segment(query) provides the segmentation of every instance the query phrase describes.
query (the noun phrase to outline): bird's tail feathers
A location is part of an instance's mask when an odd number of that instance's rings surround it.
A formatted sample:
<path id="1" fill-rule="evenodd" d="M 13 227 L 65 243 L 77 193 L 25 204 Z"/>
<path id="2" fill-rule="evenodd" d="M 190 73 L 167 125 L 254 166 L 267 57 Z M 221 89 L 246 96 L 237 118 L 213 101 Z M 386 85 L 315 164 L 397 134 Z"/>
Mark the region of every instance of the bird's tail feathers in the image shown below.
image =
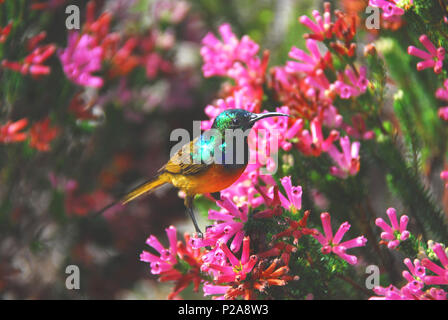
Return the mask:
<path id="1" fill-rule="evenodd" d="M 150 180 L 145 182 L 142 184 L 138 186 L 131 191 L 129 192 L 120 199 L 121 204 L 126 204 L 134 200 L 142 195 L 149 193 L 155 190 L 163 185 L 168 182 L 164 174 L 161 174 Z"/>
<path id="2" fill-rule="evenodd" d="M 170 181 L 166 177 L 163 173 L 158 175 L 152 179 L 147 181 L 136 187 L 132 190 L 121 197 L 117 200 L 111 203 L 96 213 L 95 216 L 99 215 L 115 205 L 120 204 L 124 205 L 128 203 L 145 194 L 147 194 L 155 190 Z"/>

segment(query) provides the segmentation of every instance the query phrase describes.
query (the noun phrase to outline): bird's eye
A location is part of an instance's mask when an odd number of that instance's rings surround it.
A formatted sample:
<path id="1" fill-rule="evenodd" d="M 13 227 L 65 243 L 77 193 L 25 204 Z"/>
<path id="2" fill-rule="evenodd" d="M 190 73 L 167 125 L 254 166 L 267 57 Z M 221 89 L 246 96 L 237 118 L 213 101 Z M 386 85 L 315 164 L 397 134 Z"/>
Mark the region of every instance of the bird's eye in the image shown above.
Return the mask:
<path id="1" fill-rule="evenodd" d="M 233 124 L 236 125 L 239 123 L 238 119 L 237 118 L 233 118 L 232 121 Z"/>

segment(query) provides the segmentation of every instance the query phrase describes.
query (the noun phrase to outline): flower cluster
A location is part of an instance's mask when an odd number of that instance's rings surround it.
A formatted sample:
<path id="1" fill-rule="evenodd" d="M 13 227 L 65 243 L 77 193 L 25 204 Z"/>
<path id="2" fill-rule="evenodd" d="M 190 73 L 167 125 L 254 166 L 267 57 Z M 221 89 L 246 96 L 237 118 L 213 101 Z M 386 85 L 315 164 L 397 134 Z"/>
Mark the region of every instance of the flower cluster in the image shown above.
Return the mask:
<path id="1" fill-rule="evenodd" d="M 408 269 L 402 272 L 403 277 L 406 282 L 401 288 L 391 285 L 386 287 L 378 286 L 372 290 L 378 295 L 370 298 L 374 300 L 378 299 L 395 300 L 446 300 L 448 292 L 439 286 L 444 285 L 448 285 L 448 258 L 444 248 L 441 244 L 428 241 L 428 249 L 424 250 L 423 245 L 419 243 L 419 259 L 404 258 L 403 262 Z M 391 225 L 388 224 L 381 218 L 376 219 L 375 224 L 385 231 L 381 233 L 382 243 L 387 243 L 388 249 L 397 249 L 406 252 L 405 247 L 401 244 L 405 241 L 414 242 L 419 240 L 410 237 L 410 232 L 406 230 L 409 219 L 407 215 L 402 215 L 399 222 L 394 208 L 389 208 L 386 212 L 389 218 Z M 433 261 L 439 260 L 442 265 L 441 267 Z"/>
<path id="2" fill-rule="evenodd" d="M 38 44 L 46 37 L 46 33 L 40 33 L 29 40 L 28 45 L 28 50 L 31 51 L 22 61 L 10 61 L 6 59 L 2 60 L 1 65 L 5 68 L 10 69 L 14 71 L 19 72 L 24 75 L 30 75 L 34 78 L 38 78 L 45 75 L 48 75 L 51 71 L 50 67 L 43 64 L 56 52 L 56 47 L 54 44 L 40 45 Z"/>
<path id="3" fill-rule="evenodd" d="M 383 12 L 382 15 L 384 19 L 390 20 L 396 17 L 402 16 L 405 12 L 403 8 L 402 8 L 398 5 L 400 1 L 398 0 L 369 0 L 369 6 L 380 8 L 381 8 Z M 413 2 L 413 0 L 410 0 L 411 5 Z"/>
<path id="4" fill-rule="evenodd" d="M 163 282 L 170 281 L 175 281 L 175 286 L 168 297 L 170 299 L 176 298 L 180 292 L 186 288 L 192 283 L 195 291 L 199 291 L 199 286 L 202 280 L 200 272 L 201 260 L 202 253 L 200 249 L 195 249 L 190 246 L 190 238 L 188 234 L 185 234 L 185 243 L 177 240 L 177 231 L 175 227 L 171 226 L 166 230 L 169 242 L 169 248 L 165 249 L 155 236 L 151 236 L 147 239 L 146 243 L 158 252 L 159 256 L 144 250 L 140 256 L 140 260 L 149 263 L 151 268 L 151 273 L 159 276 L 159 280 Z"/>
<path id="5" fill-rule="evenodd" d="M 441 100 L 448 101 L 448 79 L 446 79 L 443 84 L 443 87 L 436 90 L 436 97 Z M 446 121 L 448 121 L 448 106 L 446 106 L 440 108 L 438 114 L 440 118 Z"/>
<path id="6" fill-rule="evenodd" d="M 426 257 L 422 259 L 416 259 L 412 262 L 409 258 L 404 258 L 404 263 L 408 269 L 403 271 L 402 275 L 406 282 L 401 288 L 391 285 L 384 287 L 379 286 L 374 288 L 374 292 L 378 295 L 369 298 L 373 300 L 379 299 L 386 300 L 448 300 L 447 291 L 440 287 L 442 285 L 448 285 L 448 258 L 444 248 L 440 243 L 434 243 L 431 248 L 434 258 L 430 259 Z M 434 262 L 434 260 L 440 260 L 441 266 Z"/>
<path id="7" fill-rule="evenodd" d="M 325 235 L 322 235 L 319 231 L 316 235 L 312 235 L 322 244 L 322 253 L 327 254 L 331 252 L 335 253 L 337 255 L 351 264 L 356 264 L 357 260 L 356 256 L 350 255 L 346 253 L 346 250 L 352 248 L 356 247 L 365 246 L 367 239 L 363 236 L 358 237 L 351 240 L 340 243 L 340 242 L 345 234 L 350 228 L 350 224 L 347 222 L 342 223 L 338 230 L 334 236 L 332 230 L 330 216 L 327 212 L 321 214 L 322 225 Z"/>
<path id="8" fill-rule="evenodd" d="M 32 125 L 28 133 L 23 131 L 28 124 L 28 120 L 25 118 L 14 122 L 10 121 L 0 127 L 0 142 L 5 144 L 25 141 L 29 136 L 30 140 L 30 146 L 35 149 L 41 151 L 50 151 L 50 142 L 56 138 L 60 130 L 56 127 L 51 127 L 49 118 L 37 122 Z"/>
<path id="9" fill-rule="evenodd" d="M 256 146 L 268 145 L 271 140 L 275 139 L 282 150 L 290 151 L 294 146 L 307 156 L 319 156 L 325 152 L 337 165 L 331 168 L 331 174 L 341 178 L 356 175 L 360 168 L 359 154 L 360 142 L 350 142 L 350 136 L 359 139 L 370 139 L 374 137 L 373 131 L 366 130 L 363 118 L 358 114 L 352 115 L 352 125 L 347 124 L 335 105 L 341 99 L 345 100 L 355 98 L 367 91 L 369 84 L 367 77 L 367 68 L 363 66 L 357 67 L 349 61 L 342 70 L 336 70 L 333 65 L 334 58 L 354 61 L 354 51 L 356 47 L 353 39 L 356 32 L 355 23 L 337 9 L 334 14 L 335 18 L 332 22 L 329 2 L 326 3 L 323 18 L 318 11 L 313 11 L 314 21 L 304 15 L 298 20 L 313 32 L 305 35 L 308 52 L 293 46 L 288 55 L 293 59 L 284 66 L 273 67 L 268 74 L 272 76 L 266 79 L 267 52 L 261 58 L 257 55 L 260 47 L 247 36 L 238 39 L 227 23 L 218 28 L 222 41 L 210 32 L 204 39 L 201 54 L 204 60 L 203 71 L 205 77 L 221 76 L 233 79 L 235 84 L 225 84 L 221 98 L 204 110 L 211 120 L 203 123 L 202 129 L 209 129 L 213 120 L 220 112 L 230 108 L 240 108 L 255 112 L 259 112 L 260 98 L 263 94 L 263 83 L 267 83 L 283 106 L 276 110 L 291 115 L 289 119 L 283 118 L 270 118 L 259 121 L 255 126 L 255 132 L 264 129 L 268 134 L 260 139 L 256 134 L 251 134 L 251 149 L 257 151 Z M 272 162 L 267 153 L 267 158 L 257 159 L 256 163 L 269 166 Z M 342 153 L 332 144 L 341 138 Z M 327 138 L 323 136 L 323 126 L 332 129 Z M 321 50 L 324 40 L 329 44 L 326 51 Z M 340 138 L 342 129 L 348 135 Z M 275 148 L 270 153 L 278 152 Z"/>
<path id="10" fill-rule="evenodd" d="M 93 76 L 92 73 L 99 71 L 101 69 L 103 49 L 95 44 L 95 39 L 88 34 L 80 35 L 76 31 L 68 35 L 68 47 L 58 53 L 63 66 L 63 69 L 68 78 L 75 83 L 80 85 L 94 87 L 98 88 L 103 86 L 103 79 L 97 76 Z"/>
<path id="11" fill-rule="evenodd" d="M 367 240 L 362 236 L 344 242 L 340 241 L 351 226 L 347 222 L 342 224 L 334 237 L 331 230 L 329 213 L 325 213 L 321 215 L 325 236 L 315 229 L 306 226 L 311 211 L 306 211 L 300 221 L 296 221 L 284 215 L 284 211 L 291 212 L 295 215 L 299 214 L 302 206 L 302 187 L 292 185 L 291 176 L 281 178 L 281 185 L 286 193 L 280 192 L 278 185 L 268 188 L 257 187 L 261 199 L 256 212 L 251 213 L 247 203 L 239 207 L 228 198 L 224 196 L 216 203 L 222 210 L 209 209 L 209 219 L 216 222 L 207 228 L 203 237 L 188 238 L 187 246 L 194 256 L 177 254 L 180 244 L 176 244 L 176 232 L 174 226 L 166 230 L 170 245 L 169 249 L 165 249 L 153 235 L 146 242 L 158 252 L 159 256 L 144 251 L 141 256 L 142 261 L 150 263 L 152 273 L 158 275 L 161 281 L 174 281 L 175 287 L 170 295 L 172 299 L 188 285 L 187 280 L 194 283 L 194 291 L 202 285 L 205 296 L 211 296 L 215 299 L 253 299 L 269 294 L 269 289 L 274 286 L 286 286 L 294 280 L 299 280 L 299 275 L 290 273 L 291 254 L 297 254 L 301 237 L 307 236 L 321 246 L 321 253 L 326 254 L 332 253 L 353 265 L 357 263 L 357 257 L 345 253 L 348 249 L 364 246 Z M 287 225 L 287 228 L 270 237 L 270 250 L 254 249 L 259 247 L 256 242 L 250 242 L 257 233 L 246 230 L 247 226 L 251 221 L 267 221 L 276 218 Z M 240 258 L 236 258 L 240 252 Z"/>
<path id="12" fill-rule="evenodd" d="M 386 212 L 389 218 L 391 225 L 387 224 L 382 218 L 377 218 L 375 222 L 376 225 L 385 231 L 381 233 L 381 238 L 387 245 L 389 249 L 394 249 L 403 241 L 408 240 L 410 233 L 406 229 L 409 219 L 407 215 L 402 215 L 399 224 L 397 219 L 396 210 L 393 208 L 389 208 Z"/>
<path id="13" fill-rule="evenodd" d="M 203 46 L 200 52 L 204 60 L 203 69 L 203 73 L 205 77 L 218 76 L 224 76 L 233 79 L 237 85 L 231 91 L 238 91 L 243 90 L 245 95 L 256 105 L 256 109 L 259 110 L 263 92 L 262 87 L 269 57 L 266 51 L 261 59 L 257 56 L 260 47 L 248 36 L 244 36 L 239 40 L 233 32 L 229 24 L 224 24 L 219 27 L 219 31 L 222 41 L 219 40 L 216 36 L 211 33 L 207 34 L 202 41 Z"/>
<path id="14" fill-rule="evenodd" d="M 442 47 L 436 48 L 433 43 L 429 40 L 428 36 L 424 34 L 420 36 L 419 40 L 428 51 L 424 51 L 413 46 L 408 46 L 408 53 L 419 58 L 423 60 L 417 64 L 417 70 L 420 71 L 429 68 L 433 68 L 434 72 L 438 74 L 442 71 L 443 63 L 445 56 L 445 49 Z"/>

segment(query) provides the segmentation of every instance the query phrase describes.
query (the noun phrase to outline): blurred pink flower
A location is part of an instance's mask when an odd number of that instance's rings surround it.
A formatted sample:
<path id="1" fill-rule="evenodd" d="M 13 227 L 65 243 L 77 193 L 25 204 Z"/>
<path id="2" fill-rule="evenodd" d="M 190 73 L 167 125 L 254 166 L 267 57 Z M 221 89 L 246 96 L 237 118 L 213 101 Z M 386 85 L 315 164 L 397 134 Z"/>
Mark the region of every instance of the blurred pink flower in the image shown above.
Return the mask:
<path id="1" fill-rule="evenodd" d="M 448 121 L 448 107 L 444 107 L 440 108 L 438 112 L 438 116 L 442 119 L 446 121 Z"/>
<path id="2" fill-rule="evenodd" d="M 345 123 L 342 123 L 342 128 L 346 131 L 348 135 L 356 139 L 362 139 L 367 140 L 371 139 L 375 137 L 375 133 L 371 130 L 367 130 L 365 122 L 361 114 L 355 114 L 352 118 L 352 126 L 349 125 Z"/>
<path id="3" fill-rule="evenodd" d="M 317 40 L 309 39 L 306 42 L 306 46 L 311 54 L 308 54 L 304 51 L 293 46 L 288 56 L 301 62 L 291 61 L 287 61 L 286 67 L 286 71 L 292 73 L 298 72 L 302 72 L 309 73 L 319 69 L 325 69 L 325 67 L 329 62 L 331 55 L 329 51 L 324 56 L 320 53 Z"/>
<path id="4" fill-rule="evenodd" d="M 210 129 L 212 125 L 215 118 L 222 112 L 228 109 L 242 109 L 247 110 L 251 112 L 256 112 L 256 104 L 246 95 L 247 91 L 246 87 L 236 91 L 230 96 L 224 99 L 218 99 L 214 104 L 206 106 L 205 111 L 206 115 L 210 118 L 210 120 L 201 122 L 201 129 L 206 130 Z"/>
<path id="5" fill-rule="evenodd" d="M 417 70 L 420 71 L 429 68 L 433 68 L 435 73 L 438 74 L 442 71 L 443 63 L 445 56 L 445 49 L 442 47 L 436 48 L 432 42 L 428 39 L 427 35 L 420 35 L 419 41 L 423 44 L 427 51 L 424 51 L 413 46 L 408 46 L 408 54 L 415 56 L 424 60 L 418 63 L 417 64 Z"/>
<path id="6" fill-rule="evenodd" d="M 359 155 L 360 143 L 356 142 L 350 143 L 349 137 L 341 137 L 339 141 L 342 149 L 342 153 L 332 144 L 327 151 L 333 161 L 337 166 L 332 166 L 330 169 L 330 173 L 333 175 L 343 179 L 347 178 L 350 174 L 352 176 L 358 174 L 360 167 L 360 159 Z"/>
<path id="7" fill-rule="evenodd" d="M 425 291 L 419 290 L 411 290 L 407 284 L 400 289 L 392 285 L 387 286 L 389 287 L 383 287 L 379 286 L 374 288 L 373 291 L 379 296 L 374 296 L 369 298 L 369 300 L 447 300 L 447 292 L 442 289 L 436 288 L 433 287 Z"/>
<path id="8" fill-rule="evenodd" d="M 351 240 L 346 241 L 340 244 L 340 242 L 345 234 L 350 228 L 350 224 L 347 222 L 342 223 L 338 230 L 333 238 L 333 234 L 331 224 L 331 219 L 329 213 L 325 212 L 321 214 L 321 219 L 325 236 L 318 231 L 312 235 L 322 246 L 322 254 L 328 254 L 332 252 L 337 255 L 344 260 L 353 265 L 357 263 L 357 256 L 347 254 L 346 250 L 356 247 L 365 246 L 367 240 L 364 236 L 360 236 Z"/>
<path id="9" fill-rule="evenodd" d="M 273 148 L 274 146 L 278 146 L 286 151 L 290 151 L 292 147 L 290 140 L 298 136 L 303 127 L 303 120 L 299 118 L 292 121 L 287 117 L 269 117 L 271 118 L 266 118 L 257 122 L 254 127 L 256 133 L 261 132 L 258 130 L 263 129 L 264 136 L 260 137 L 260 135 L 256 134 L 251 135 L 248 137 L 253 138 L 249 142 L 252 147 L 252 150 L 257 151 L 268 151 L 268 156 L 273 153 L 277 153 L 278 149 L 260 150 L 260 148 L 267 147 Z M 285 106 L 276 109 L 276 111 L 286 114 L 290 114 L 289 108 Z"/>
<path id="10" fill-rule="evenodd" d="M 205 282 L 203 286 L 204 296 L 208 296 L 212 295 L 214 300 L 225 300 L 225 294 L 226 294 L 228 290 L 232 288 L 232 286 L 220 285 L 215 285 L 209 282 Z"/>
<path id="11" fill-rule="evenodd" d="M 343 123 L 343 116 L 338 113 L 338 109 L 334 106 L 330 105 L 322 109 L 322 111 L 323 125 L 324 125 L 330 128 L 339 128 Z"/>
<path id="12" fill-rule="evenodd" d="M 382 14 L 385 19 L 391 19 L 397 16 L 399 16 L 403 15 L 405 11 L 401 8 L 397 6 L 398 0 L 369 0 L 369 6 L 377 7 L 382 9 L 383 10 L 383 14 Z"/>
<path id="13" fill-rule="evenodd" d="M 386 242 L 389 249 L 395 249 L 399 245 L 401 241 L 404 241 L 408 239 L 410 234 L 406 229 L 409 219 L 407 215 L 402 215 L 400 219 L 400 223 L 398 223 L 396 212 L 395 208 L 388 208 L 386 213 L 389 218 L 391 225 L 388 225 L 382 218 L 378 218 L 375 220 L 375 224 L 385 231 L 381 233 L 381 238 Z"/>
<path id="14" fill-rule="evenodd" d="M 446 101 L 448 101 L 448 79 L 446 79 L 443 84 L 443 87 L 437 89 L 436 92 L 436 97 L 439 99 Z M 438 116 L 442 119 L 446 121 L 448 121 L 448 106 L 447 106 L 440 108 L 438 112 Z"/>
<path id="15" fill-rule="evenodd" d="M 441 179 L 443 179 L 446 183 L 445 187 L 448 188 L 448 170 L 444 170 L 446 171 L 442 171 L 440 175 Z"/>
<path id="16" fill-rule="evenodd" d="M 335 130 L 332 130 L 329 135 L 326 139 L 324 139 L 322 129 L 322 124 L 320 119 L 316 117 L 311 121 L 310 128 L 310 132 L 306 129 L 301 132 L 297 146 L 305 155 L 319 156 L 323 152 L 327 152 L 330 148 L 334 141 L 339 138 L 339 132 Z"/>
<path id="17" fill-rule="evenodd" d="M 286 176 L 280 179 L 282 185 L 286 193 L 286 197 L 281 193 L 279 191 L 279 196 L 282 207 L 289 211 L 296 212 L 300 210 L 302 206 L 302 186 L 292 186 L 291 178 L 290 176 Z"/>
<path id="18" fill-rule="evenodd" d="M 342 99 L 347 99 L 358 96 L 366 91 L 369 82 L 366 77 L 367 70 L 364 66 L 360 68 L 357 75 L 351 68 L 346 68 L 344 73 L 347 78 L 350 82 L 348 85 L 344 80 L 343 82 L 343 77 L 342 73 L 339 73 L 339 79 L 334 84 L 335 91 L 339 94 Z"/>
<path id="19" fill-rule="evenodd" d="M 216 76 L 229 76 L 229 72 L 232 72 L 235 62 L 239 61 L 247 64 L 255 69 L 259 66 L 259 60 L 256 56 L 259 50 L 258 44 L 251 40 L 249 36 L 243 36 L 240 41 L 232 31 L 229 24 L 222 24 L 219 28 L 219 32 L 223 41 L 221 41 L 209 32 L 202 41 L 203 46 L 200 52 L 204 60 L 203 71 L 205 77 Z"/>
<path id="20" fill-rule="evenodd" d="M 313 22 L 308 16 L 304 15 L 299 18 L 299 22 L 309 28 L 313 33 L 305 35 L 306 38 L 315 39 L 313 40 L 324 41 L 326 37 L 328 39 L 332 37 L 332 27 L 330 6 L 330 2 L 324 2 L 324 11 L 323 18 L 319 11 L 315 10 L 311 11 L 314 18 Z"/>
<path id="21" fill-rule="evenodd" d="M 64 72 L 70 80 L 79 85 L 99 88 L 103 86 L 103 78 L 91 74 L 101 70 L 103 50 L 101 46 L 97 46 L 94 38 L 87 34 L 79 35 L 79 32 L 71 32 L 68 36 L 68 44 L 67 48 L 63 50 L 59 50 L 58 54 L 62 64 Z"/>
<path id="22" fill-rule="evenodd" d="M 231 78 L 235 81 L 236 85 L 232 90 L 240 90 L 244 88 L 246 96 L 250 98 L 252 102 L 259 106 L 263 96 L 263 83 L 269 57 L 269 52 L 265 51 L 261 59 L 257 56 L 259 49 L 259 45 L 246 35 L 239 39 L 233 33 L 229 24 L 223 24 L 218 28 L 222 41 L 210 32 L 203 38 L 200 53 L 204 61 L 202 69 L 205 77 L 218 76 L 223 76 Z"/>

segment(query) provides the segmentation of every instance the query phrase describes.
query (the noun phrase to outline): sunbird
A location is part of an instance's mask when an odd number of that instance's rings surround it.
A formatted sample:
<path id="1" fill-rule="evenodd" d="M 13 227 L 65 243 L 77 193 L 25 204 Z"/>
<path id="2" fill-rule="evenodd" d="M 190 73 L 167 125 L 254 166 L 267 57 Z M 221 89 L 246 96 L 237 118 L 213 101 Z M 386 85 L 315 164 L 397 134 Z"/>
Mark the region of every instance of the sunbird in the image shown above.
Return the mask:
<path id="1" fill-rule="evenodd" d="M 212 125 L 213 135 L 207 135 L 206 131 L 190 142 L 182 146 L 158 172 L 156 176 L 138 186 L 114 202 L 102 209 L 99 214 L 118 203 L 124 205 L 143 195 L 148 194 L 165 184 L 171 184 L 185 193 L 184 203 L 190 216 L 198 235 L 202 237 L 202 233 L 196 221 L 193 204 L 194 197 L 199 194 L 211 194 L 215 199 L 220 200 L 220 191 L 232 185 L 243 173 L 249 161 L 249 151 L 247 134 L 243 135 L 242 143 L 237 143 L 236 134 L 232 138 L 232 143 L 226 140 L 226 134 L 240 130 L 247 133 L 257 121 L 269 117 L 289 115 L 276 112 L 269 112 L 257 114 L 241 109 L 229 109 L 220 113 L 215 119 Z"/>

